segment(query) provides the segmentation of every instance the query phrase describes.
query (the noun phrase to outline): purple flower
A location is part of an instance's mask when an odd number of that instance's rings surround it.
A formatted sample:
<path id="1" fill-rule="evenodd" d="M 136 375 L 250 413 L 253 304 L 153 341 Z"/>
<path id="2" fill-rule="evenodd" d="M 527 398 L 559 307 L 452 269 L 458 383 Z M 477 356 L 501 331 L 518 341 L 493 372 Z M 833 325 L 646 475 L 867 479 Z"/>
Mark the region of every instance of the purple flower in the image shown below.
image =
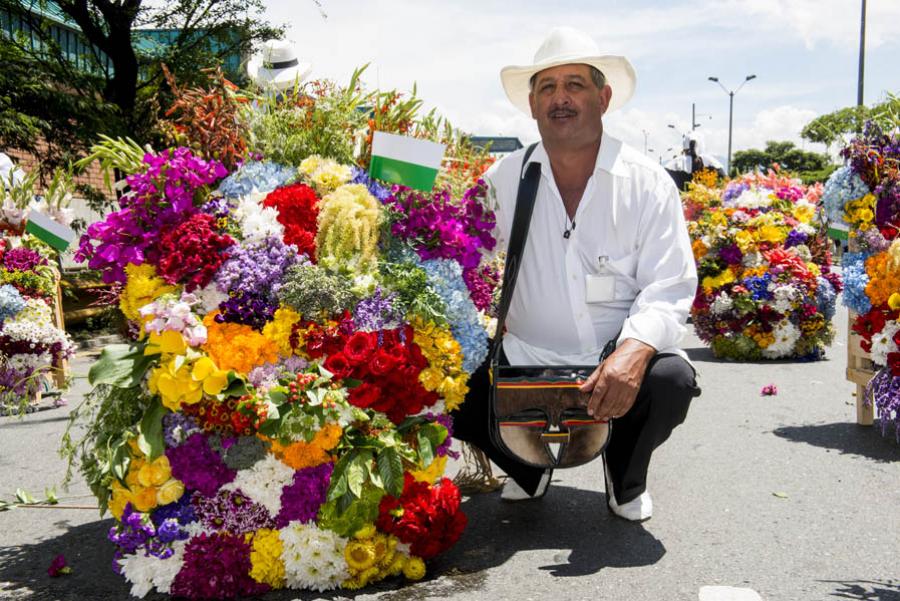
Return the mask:
<path id="1" fill-rule="evenodd" d="M 722 247 L 718 252 L 719 255 L 728 265 L 740 264 L 743 256 L 739 248 L 735 243 L 727 246 Z"/>
<path id="2" fill-rule="evenodd" d="M 271 298 L 267 290 L 259 292 L 240 292 L 224 301 L 220 305 L 221 312 L 215 315 L 215 321 L 219 323 L 237 323 L 244 324 L 261 331 L 266 324 L 273 319 L 275 312 L 279 306 L 277 298 Z"/>
<path id="3" fill-rule="evenodd" d="M 398 303 L 399 295 L 392 292 L 384 296 L 380 287 L 375 290 L 373 295 L 360 301 L 357 305 L 354 312 L 354 322 L 361 331 L 379 331 L 398 327 L 403 321 L 404 316 Z"/>
<path id="4" fill-rule="evenodd" d="M 329 462 L 313 467 L 304 468 L 295 472 L 293 483 L 283 489 L 281 497 L 282 507 L 276 519 L 276 527 L 282 528 L 292 521 L 309 522 L 315 520 L 320 507 L 325 501 L 333 468 L 333 464 Z"/>
<path id="5" fill-rule="evenodd" d="M 228 249 L 229 258 L 222 265 L 216 276 L 217 287 L 223 292 L 235 294 L 242 293 L 264 294 L 271 299 L 275 299 L 287 269 L 301 261 L 295 245 L 287 245 L 280 239 L 271 237 L 254 243 L 235 245 Z"/>
<path id="6" fill-rule="evenodd" d="M 808 238 L 807 234 L 800 232 L 796 230 L 792 230 L 789 234 L 784 245 L 785 248 L 788 248 L 802 244 L 805 244 Z"/>
<path id="7" fill-rule="evenodd" d="M 190 436 L 201 431 L 196 421 L 191 417 L 182 413 L 166 413 L 163 418 L 163 424 L 164 440 L 167 447 L 175 447 L 184 442 Z"/>
<path id="8" fill-rule="evenodd" d="M 9 270 L 30 271 L 40 265 L 46 265 L 48 261 L 37 252 L 31 249 L 23 247 L 18 247 L 7 251 L 3 256 L 3 264 L 5 268 Z"/>
<path id="9" fill-rule="evenodd" d="M 220 455 L 211 449 L 204 434 L 197 433 L 192 435 L 182 445 L 166 449 L 166 455 L 170 462 L 172 473 L 174 477 L 183 482 L 186 488 L 198 490 L 206 496 L 213 496 L 221 486 L 234 480 L 236 473 L 225 465 Z"/>
<path id="10" fill-rule="evenodd" d="M 183 566 L 171 584 L 170 594 L 174 597 L 185 597 L 189 599 L 225 599 L 262 594 L 269 590 L 270 586 L 255 582 L 249 575 L 252 568 L 250 556 L 251 545 L 241 537 L 225 533 L 202 534 L 191 539 L 186 545 Z"/>
<path id="11" fill-rule="evenodd" d="M 220 490 L 215 496 L 205 497 L 198 493 L 194 493 L 192 503 L 199 519 L 208 529 L 225 531 L 234 534 L 245 534 L 264 528 L 272 528 L 275 522 L 265 507 L 253 502 L 239 490 L 235 491 Z"/>
<path id="12" fill-rule="evenodd" d="M 65 556 L 59 553 L 53 560 L 47 570 L 48 575 L 51 577 L 58 577 L 64 575 L 72 574 L 72 569 L 68 565 Z"/>

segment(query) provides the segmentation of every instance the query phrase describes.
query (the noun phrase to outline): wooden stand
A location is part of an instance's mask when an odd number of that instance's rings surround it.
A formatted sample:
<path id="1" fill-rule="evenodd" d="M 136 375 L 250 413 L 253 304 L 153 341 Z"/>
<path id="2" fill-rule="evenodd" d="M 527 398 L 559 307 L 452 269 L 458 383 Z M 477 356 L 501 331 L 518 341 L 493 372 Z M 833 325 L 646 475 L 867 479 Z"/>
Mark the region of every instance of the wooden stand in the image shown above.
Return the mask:
<path id="1" fill-rule="evenodd" d="M 856 384 L 856 402 L 857 424 L 869 426 L 874 423 L 874 403 L 870 402 L 866 405 L 865 387 L 876 372 L 873 362 L 869 359 L 868 354 L 860 347 L 861 337 L 850 329 L 857 316 L 854 312 L 850 311 L 849 314 L 847 350 L 848 354 L 848 361 L 846 371 L 846 379 Z"/>
<path id="2" fill-rule="evenodd" d="M 57 388 L 62 389 L 66 386 L 69 373 L 68 359 L 60 358 L 54 361 L 53 377 Z M 54 298 L 53 309 L 54 320 L 55 324 L 60 330 L 65 331 L 65 327 L 62 308 L 62 292 L 59 280 L 57 280 L 56 287 L 56 294 Z"/>

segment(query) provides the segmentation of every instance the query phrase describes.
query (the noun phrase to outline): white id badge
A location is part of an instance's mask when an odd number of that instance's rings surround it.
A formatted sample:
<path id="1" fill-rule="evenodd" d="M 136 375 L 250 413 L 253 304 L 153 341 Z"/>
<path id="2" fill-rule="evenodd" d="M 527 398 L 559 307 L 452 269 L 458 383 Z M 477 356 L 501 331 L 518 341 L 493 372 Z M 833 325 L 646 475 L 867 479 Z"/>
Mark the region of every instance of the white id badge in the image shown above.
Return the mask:
<path id="1" fill-rule="evenodd" d="M 602 275 L 587 274 L 585 285 L 585 299 L 586 303 L 600 303 L 615 301 L 615 278 L 612 274 Z"/>

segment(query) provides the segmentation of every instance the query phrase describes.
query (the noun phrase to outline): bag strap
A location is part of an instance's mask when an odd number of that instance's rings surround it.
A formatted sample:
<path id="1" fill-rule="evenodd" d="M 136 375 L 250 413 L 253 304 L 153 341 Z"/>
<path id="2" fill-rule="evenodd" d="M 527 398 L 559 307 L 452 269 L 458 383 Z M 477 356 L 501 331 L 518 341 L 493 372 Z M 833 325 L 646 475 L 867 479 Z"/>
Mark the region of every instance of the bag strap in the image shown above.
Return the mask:
<path id="1" fill-rule="evenodd" d="M 492 366 L 499 360 L 499 350 L 501 345 L 506 317 L 510 306 L 527 237 L 540 179 L 541 167 L 539 162 L 527 163 L 538 143 L 535 143 L 527 147 L 523 160 L 517 194 L 515 209 L 507 252 L 497 319 L 497 325 L 490 354 Z"/>

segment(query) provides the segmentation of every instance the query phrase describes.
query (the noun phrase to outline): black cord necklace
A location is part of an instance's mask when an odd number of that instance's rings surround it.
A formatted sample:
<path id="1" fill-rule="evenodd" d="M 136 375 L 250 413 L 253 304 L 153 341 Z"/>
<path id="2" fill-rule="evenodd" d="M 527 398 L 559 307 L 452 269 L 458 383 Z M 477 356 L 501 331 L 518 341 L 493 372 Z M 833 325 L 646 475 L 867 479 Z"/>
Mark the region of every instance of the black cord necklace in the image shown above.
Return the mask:
<path id="1" fill-rule="evenodd" d="M 563 237 L 566 239 L 570 238 L 572 232 L 574 232 L 576 227 L 576 223 L 574 219 L 569 219 L 568 215 L 566 215 L 566 226 L 563 233 Z"/>

